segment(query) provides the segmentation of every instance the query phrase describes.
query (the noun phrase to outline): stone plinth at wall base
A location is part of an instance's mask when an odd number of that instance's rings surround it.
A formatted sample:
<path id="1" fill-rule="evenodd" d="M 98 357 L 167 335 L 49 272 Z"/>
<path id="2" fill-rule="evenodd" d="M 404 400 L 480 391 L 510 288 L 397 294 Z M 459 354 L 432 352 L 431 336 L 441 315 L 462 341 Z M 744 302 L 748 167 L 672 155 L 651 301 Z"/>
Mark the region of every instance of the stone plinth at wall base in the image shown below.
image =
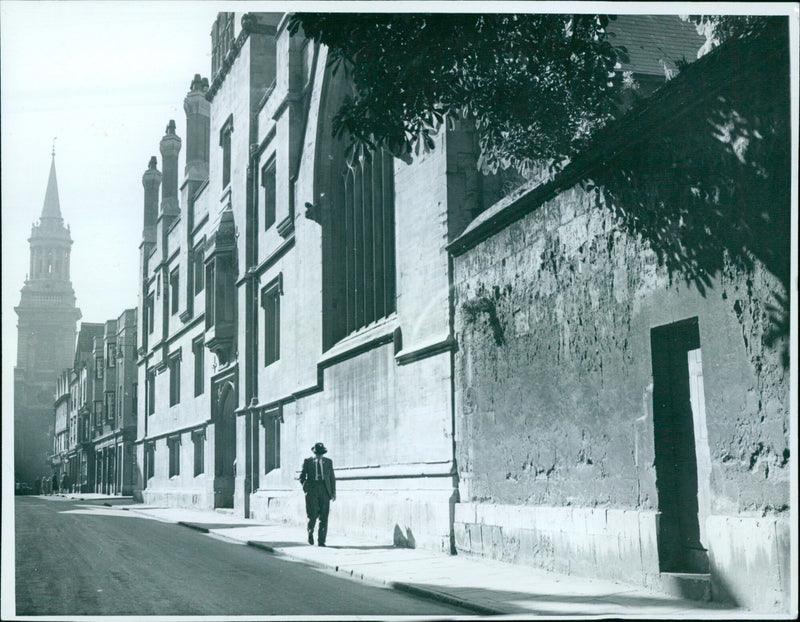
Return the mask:
<path id="1" fill-rule="evenodd" d="M 460 503 L 455 506 L 455 539 L 457 552 L 542 568 L 551 571 L 656 586 L 659 572 L 656 533 L 656 512 L 614 509 L 567 507 L 533 507 L 472 503 Z"/>
<path id="2" fill-rule="evenodd" d="M 146 489 L 142 491 L 142 500 L 145 504 L 168 507 L 192 508 L 207 509 L 213 509 L 213 502 L 209 497 L 205 489 L 184 489 L 180 490 L 172 489 Z"/>
<path id="3" fill-rule="evenodd" d="M 378 544 L 450 552 L 449 490 L 355 490 L 337 486 L 337 500 L 331 503 L 329 535 L 356 536 L 373 540 Z M 251 495 L 250 517 L 259 520 L 305 525 L 306 520 L 304 496 L 298 485 L 297 491 L 274 490 L 261 490 Z"/>
<path id="4" fill-rule="evenodd" d="M 790 560 L 790 524 L 788 518 L 768 517 L 732 517 L 713 515 L 707 519 L 712 588 L 712 599 L 732 603 L 755 612 L 766 613 L 788 612 L 790 605 L 791 585 L 795 585 L 798 577 L 792 576 Z"/>

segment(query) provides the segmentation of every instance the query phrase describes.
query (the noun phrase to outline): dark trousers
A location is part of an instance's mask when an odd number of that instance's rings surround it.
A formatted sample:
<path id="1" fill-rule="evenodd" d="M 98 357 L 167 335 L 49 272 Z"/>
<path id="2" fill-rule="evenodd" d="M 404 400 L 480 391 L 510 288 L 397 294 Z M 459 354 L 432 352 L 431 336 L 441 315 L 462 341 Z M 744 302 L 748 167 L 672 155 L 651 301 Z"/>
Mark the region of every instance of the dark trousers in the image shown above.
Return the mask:
<path id="1" fill-rule="evenodd" d="M 308 522 L 307 528 L 309 535 L 313 535 L 314 529 L 317 519 L 319 519 L 318 544 L 325 544 L 328 524 L 328 520 L 330 505 L 330 497 L 323 481 L 312 481 L 309 489 L 306 493 L 305 499 Z"/>

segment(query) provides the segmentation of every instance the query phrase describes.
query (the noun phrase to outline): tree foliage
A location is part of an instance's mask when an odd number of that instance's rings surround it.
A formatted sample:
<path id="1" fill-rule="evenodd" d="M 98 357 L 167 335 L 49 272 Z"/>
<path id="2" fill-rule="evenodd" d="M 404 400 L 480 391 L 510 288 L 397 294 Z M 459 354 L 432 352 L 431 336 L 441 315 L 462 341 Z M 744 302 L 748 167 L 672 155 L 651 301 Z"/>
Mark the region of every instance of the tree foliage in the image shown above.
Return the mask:
<path id="1" fill-rule="evenodd" d="M 612 45 L 605 31 L 612 17 L 602 15 L 506 14 L 296 14 L 290 27 L 294 33 L 302 26 L 305 35 L 329 47 L 329 61 L 335 70 L 346 70 L 354 87 L 333 120 L 335 134 L 347 133 L 356 144 L 385 147 L 396 153 L 432 148 L 432 137 L 447 119 L 463 118 L 473 120 L 479 136 L 481 168 L 487 173 L 512 167 L 524 175 L 536 162 L 560 160 L 570 155 L 593 130 L 611 117 L 614 111 L 613 95 L 618 87 L 612 79 L 615 67 L 626 51 Z"/>

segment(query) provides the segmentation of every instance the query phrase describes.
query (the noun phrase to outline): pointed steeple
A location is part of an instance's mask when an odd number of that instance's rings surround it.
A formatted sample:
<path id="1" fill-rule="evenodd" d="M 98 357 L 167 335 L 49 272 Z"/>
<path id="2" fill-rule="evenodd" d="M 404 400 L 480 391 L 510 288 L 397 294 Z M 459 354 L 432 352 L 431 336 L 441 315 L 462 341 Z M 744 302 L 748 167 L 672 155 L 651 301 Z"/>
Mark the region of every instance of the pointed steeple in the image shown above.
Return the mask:
<path id="1" fill-rule="evenodd" d="M 60 206 L 55 166 L 55 152 L 53 148 L 49 177 L 41 217 L 42 220 L 47 219 L 56 219 L 61 220 L 62 218 L 60 210 Z"/>

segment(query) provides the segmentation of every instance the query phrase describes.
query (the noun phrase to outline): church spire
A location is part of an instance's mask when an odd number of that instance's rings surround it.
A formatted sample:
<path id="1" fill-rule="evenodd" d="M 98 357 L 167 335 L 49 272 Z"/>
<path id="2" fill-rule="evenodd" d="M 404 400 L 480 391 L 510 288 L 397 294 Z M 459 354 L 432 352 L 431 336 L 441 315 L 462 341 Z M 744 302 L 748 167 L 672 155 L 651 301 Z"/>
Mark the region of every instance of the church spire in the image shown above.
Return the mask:
<path id="1" fill-rule="evenodd" d="M 51 165 L 43 208 L 41 215 L 41 219 L 56 219 L 61 220 L 62 218 L 60 210 L 60 206 L 55 166 L 55 151 L 53 146 Z"/>

